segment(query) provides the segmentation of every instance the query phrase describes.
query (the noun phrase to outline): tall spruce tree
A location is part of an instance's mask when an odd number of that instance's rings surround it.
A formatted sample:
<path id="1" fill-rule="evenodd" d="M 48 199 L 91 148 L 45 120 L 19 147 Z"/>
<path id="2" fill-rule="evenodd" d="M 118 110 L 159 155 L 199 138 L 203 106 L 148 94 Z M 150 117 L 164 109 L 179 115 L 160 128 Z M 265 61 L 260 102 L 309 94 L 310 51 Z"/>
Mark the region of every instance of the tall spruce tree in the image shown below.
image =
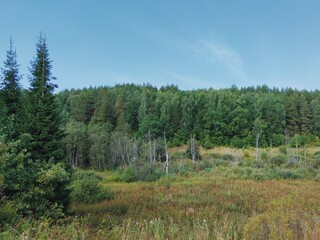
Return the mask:
<path id="1" fill-rule="evenodd" d="M 55 101 L 55 97 L 53 93 L 57 85 L 51 82 L 56 79 L 52 75 L 51 71 L 52 67 L 52 61 L 50 60 L 45 36 L 41 34 L 36 47 L 36 56 L 31 63 L 30 73 L 31 73 L 30 79 L 29 100 L 29 106 L 28 113 L 29 111 L 27 131 L 32 136 L 32 141 L 30 145 L 30 151 L 33 158 L 45 161 L 49 161 L 53 157 L 54 162 L 58 162 L 65 158 L 62 143 L 63 133 L 60 127 L 60 117 L 57 111 L 57 106 Z"/>
<path id="2" fill-rule="evenodd" d="M 4 61 L 4 67 L 2 70 L 3 76 L 3 80 L 1 84 L 1 93 L 3 100 L 6 105 L 8 112 L 9 115 L 16 115 L 18 112 L 20 107 L 21 87 L 19 82 L 21 78 L 21 75 L 19 75 L 19 66 L 17 62 L 17 55 L 13 45 L 14 43 L 11 37 L 10 39 L 10 44 L 6 57 L 6 61 Z"/>
<path id="3" fill-rule="evenodd" d="M 10 43 L 8 51 L 7 49 L 6 59 L 4 62 L 4 68 L 0 70 L 2 70 L 2 75 L 3 75 L 1 83 L 1 92 L 0 90 L 1 102 L 1 133 L 5 138 L 6 142 L 7 141 L 15 140 L 18 136 L 21 130 L 21 121 L 22 117 L 21 110 L 21 96 L 22 92 L 20 84 L 21 75 L 19 73 L 19 66 L 17 62 L 17 56 L 16 52 L 12 38 L 10 38 Z"/>

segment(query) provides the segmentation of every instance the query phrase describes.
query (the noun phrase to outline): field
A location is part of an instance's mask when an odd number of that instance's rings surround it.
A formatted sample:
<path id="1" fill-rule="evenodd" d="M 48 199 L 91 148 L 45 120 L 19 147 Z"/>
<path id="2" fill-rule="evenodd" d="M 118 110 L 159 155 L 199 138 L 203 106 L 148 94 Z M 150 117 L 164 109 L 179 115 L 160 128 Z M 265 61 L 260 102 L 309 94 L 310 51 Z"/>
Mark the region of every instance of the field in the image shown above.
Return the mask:
<path id="1" fill-rule="evenodd" d="M 306 177 L 295 179 L 270 179 L 261 177 L 263 172 L 257 173 L 247 167 L 227 166 L 215 167 L 164 176 L 153 182 L 136 182 L 128 183 L 116 181 L 119 172 L 94 172 L 101 177 L 101 185 L 113 192 L 114 198 L 97 203 L 89 204 L 82 204 L 72 203 L 69 214 L 66 218 L 56 222 L 46 219 L 35 221 L 29 221 L 23 220 L 0 235 L 0 239 L 12 239 L 16 237 L 20 239 L 180 239 L 311 239 L 320 239 L 320 183 L 314 179 Z M 233 150 L 232 154 L 236 156 L 238 150 Z M 238 157 L 242 157 L 242 153 L 240 149 Z M 208 156 L 214 152 L 207 152 Z M 245 173 L 248 177 L 242 177 Z M 254 154 L 252 150 L 249 154 Z"/>

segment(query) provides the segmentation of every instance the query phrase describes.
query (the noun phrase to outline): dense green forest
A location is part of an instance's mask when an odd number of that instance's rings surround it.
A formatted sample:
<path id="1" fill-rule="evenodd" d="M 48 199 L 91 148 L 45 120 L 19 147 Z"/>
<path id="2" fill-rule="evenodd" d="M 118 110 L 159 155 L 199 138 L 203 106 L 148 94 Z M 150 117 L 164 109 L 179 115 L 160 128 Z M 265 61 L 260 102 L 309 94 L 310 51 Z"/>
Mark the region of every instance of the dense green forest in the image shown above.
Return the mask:
<path id="1" fill-rule="evenodd" d="M 148 152 L 151 148 L 149 143 L 156 144 L 157 151 L 156 156 L 162 156 L 161 151 L 165 138 L 169 147 L 188 143 L 194 137 L 198 144 L 206 148 L 211 148 L 222 145 L 243 148 L 256 145 L 257 134 L 259 134 L 259 146 L 264 147 L 278 146 L 284 144 L 289 144 L 301 146 L 311 141 L 317 141 L 320 134 L 320 91 L 301 91 L 288 88 L 284 89 L 270 88 L 266 86 L 250 87 L 238 89 L 235 85 L 227 89 L 220 89 L 180 90 L 174 85 L 157 88 L 149 84 L 142 85 L 125 84 L 112 87 L 102 87 L 77 90 L 65 90 L 56 95 L 63 119 L 63 125 L 66 131 L 66 146 L 69 160 L 71 164 L 82 167 L 91 166 L 99 169 L 116 167 L 125 164 L 130 164 L 134 157 L 140 157 L 142 152 Z"/>

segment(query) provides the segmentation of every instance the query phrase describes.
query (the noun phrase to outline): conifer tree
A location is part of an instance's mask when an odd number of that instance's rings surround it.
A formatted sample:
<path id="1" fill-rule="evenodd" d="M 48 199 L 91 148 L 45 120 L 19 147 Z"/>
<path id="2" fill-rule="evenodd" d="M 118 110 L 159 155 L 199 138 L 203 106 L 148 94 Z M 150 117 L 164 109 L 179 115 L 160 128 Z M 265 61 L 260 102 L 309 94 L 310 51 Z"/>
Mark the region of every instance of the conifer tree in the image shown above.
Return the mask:
<path id="1" fill-rule="evenodd" d="M 5 104 L 8 111 L 8 115 L 16 115 L 18 112 L 20 107 L 21 87 L 19 82 L 21 78 L 21 75 L 19 75 L 19 66 L 17 62 L 17 56 L 15 48 L 14 50 L 13 41 L 11 37 L 10 41 L 10 45 L 6 57 L 6 61 L 4 61 L 4 67 L 2 70 L 3 76 L 3 80 L 1 83 L 1 92 L 2 98 Z"/>
<path id="2" fill-rule="evenodd" d="M 17 56 L 16 51 L 14 47 L 12 38 L 10 38 L 10 45 L 6 55 L 6 59 L 4 62 L 4 68 L 0 70 L 2 70 L 2 79 L 0 84 L 1 88 L 0 95 L 0 101 L 1 109 L 0 120 L 1 128 L 0 132 L 3 137 L 5 141 L 10 142 L 8 141 L 16 140 L 20 134 L 21 130 L 21 123 L 23 118 L 21 109 L 21 102 L 22 90 L 19 82 L 21 78 L 21 75 L 19 75 L 19 66 L 17 62 Z"/>
<path id="3" fill-rule="evenodd" d="M 52 75 L 51 71 L 52 65 L 51 66 L 52 61 L 50 60 L 45 36 L 41 34 L 36 47 L 36 56 L 31 63 L 30 74 L 31 72 L 30 81 L 30 86 L 28 99 L 29 101 L 27 132 L 31 135 L 32 139 L 30 146 L 30 151 L 34 159 L 37 159 L 47 161 L 53 158 L 55 162 L 61 161 L 64 157 L 64 153 L 62 143 L 63 133 L 60 127 L 60 118 L 57 110 L 57 106 L 55 101 L 55 97 L 53 93 L 57 85 L 51 82 L 56 79 Z"/>

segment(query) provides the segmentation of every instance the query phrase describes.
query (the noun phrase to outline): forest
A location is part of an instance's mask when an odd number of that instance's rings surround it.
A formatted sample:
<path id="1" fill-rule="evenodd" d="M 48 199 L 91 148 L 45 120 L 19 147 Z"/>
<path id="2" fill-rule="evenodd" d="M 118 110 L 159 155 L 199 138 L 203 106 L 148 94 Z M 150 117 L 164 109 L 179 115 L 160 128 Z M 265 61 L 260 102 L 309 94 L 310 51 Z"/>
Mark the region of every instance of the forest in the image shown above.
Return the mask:
<path id="1" fill-rule="evenodd" d="M 300 91 L 289 88 L 284 89 L 270 88 L 266 86 L 250 87 L 239 89 L 235 86 L 227 89 L 209 89 L 182 91 L 176 85 L 165 86 L 158 89 L 149 84 L 142 85 L 125 84 L 112 87 L 102 87 L 77 90 L 64 90 L 56 95 L 62 114 L 63 122 L 66 132 L 65 138 L 69 161 L 73 166 L 86 167 L 90 166 L 96 169 L 114 168 L 122 165 L 129 164 L 134 147 L 141 146 L 151 141 L 158 142 L 157 149 L 161 150 L 165 137 L 169 147 L 178 146 L 189 143 L 193 137 L 198 144 L 207 149 L 217 146 L 228 146 L 236 148 L 247 148 L 251 146 L 256 146 L 256 137 L 260 132 L 259 147 L 275 147 L 286 144 L 303 146 L 310 142 L 318 142 L 320 133 L 320 91 Z"/>
<path id="2" fill-rule="evenodd" d="M 319 185 L 320 177 L 320 92 L 287 88 L 281 89 L 262 86 L 241 88 L 181 90 L 174 84 L 158 88 L 150 84 L 126 84 L 57 91 L 45 35 L 40 34 L 36 47 L 36 54 L 31 63 L 29 76 L 30 88 L 22 89 L 20 82 L 19 66 L 13 40 L 11 40 L 1 75 L 0 104 L 0 239 L 263 239 L 320 239 L 319 215 L 320 211 Z"/>

